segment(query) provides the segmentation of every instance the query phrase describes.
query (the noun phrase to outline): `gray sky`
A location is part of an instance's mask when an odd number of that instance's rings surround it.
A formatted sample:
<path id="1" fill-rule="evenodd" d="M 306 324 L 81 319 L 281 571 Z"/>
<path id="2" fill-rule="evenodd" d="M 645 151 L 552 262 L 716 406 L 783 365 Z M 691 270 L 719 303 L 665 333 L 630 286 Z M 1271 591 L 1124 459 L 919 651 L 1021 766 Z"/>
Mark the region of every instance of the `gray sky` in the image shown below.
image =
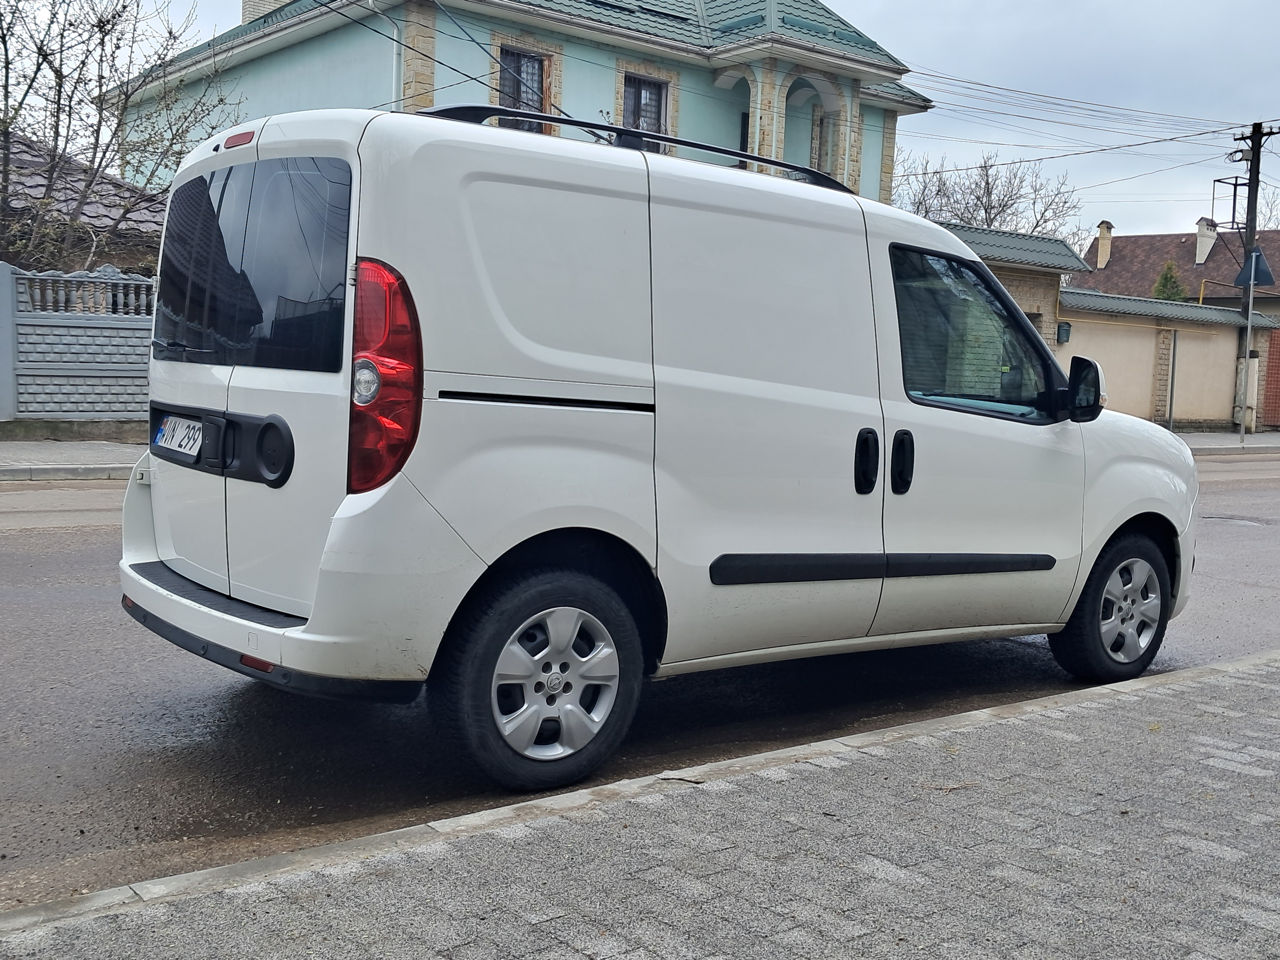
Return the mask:
<path id="1" fill-rule="evenodd" d="M 935 110 L 901 120 L 900 146 L 956 167 L 970 164 L 985 150 L 997 149 L 1001 160 L 1028 159 L 1185 135 L 1231 126 L 1232 130 L 1181 142 L 1164 143 L 1045 161 L 1044 172 L 1052 178 L 1065 171 L 1085 202 L 1081 218 L 1090 228 L 1102 219 L 1112 220 L 1118 233 L 1190 232 L 1201 215 L 1230 219 L 1229 194 L 1212 204 L 1214 178 L 1245 174 L 1244 165 L 1224 162 L 1235 134 L 1252 121 L 1280 121 L 1280 1 L 1242 0 L 1223 8 L 1189 0 L 1077 0 L 1064 4 L 1017 0 L 825 0 L 835 11 L 913 69 L 904 82 L 938 102 Z M 200 40 L 240 23 L 240 0 L 200 0 L 197 9 Z M 1263 156 L 1263 177 L 1280 186 L 1280 135 Z M 1010 90 L 1118 107 L 1112 111 L 1026 97 Z"/>

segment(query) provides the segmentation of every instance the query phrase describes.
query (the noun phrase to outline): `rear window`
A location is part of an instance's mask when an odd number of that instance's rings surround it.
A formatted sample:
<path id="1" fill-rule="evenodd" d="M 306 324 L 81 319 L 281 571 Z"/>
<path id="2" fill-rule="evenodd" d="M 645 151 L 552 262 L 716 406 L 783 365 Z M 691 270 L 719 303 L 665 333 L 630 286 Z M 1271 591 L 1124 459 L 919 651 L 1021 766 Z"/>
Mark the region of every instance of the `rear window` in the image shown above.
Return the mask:
<path id="1" fill-rule="evenodd" d="M 201 363 L 336 372 L 342 367 L 343 322 L 351 185 L 351 169 L 345 161 L 329 158 L 281 158 L 232 166 L 186 182 L 173 193 L 161 257 L 153 354 L 158 359 Z"/>

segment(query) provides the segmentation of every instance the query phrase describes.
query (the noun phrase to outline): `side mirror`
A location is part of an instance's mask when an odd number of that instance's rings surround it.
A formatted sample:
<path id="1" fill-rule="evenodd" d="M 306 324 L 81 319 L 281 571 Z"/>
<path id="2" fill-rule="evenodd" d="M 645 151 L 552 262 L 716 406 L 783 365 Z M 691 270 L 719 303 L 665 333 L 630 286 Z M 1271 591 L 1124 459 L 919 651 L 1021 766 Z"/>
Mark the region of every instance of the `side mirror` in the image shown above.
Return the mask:
<path id="1" fill-rule="evenodd" d="M 1067 395 L 1067 412 L 1070 420 L 1083 423 L 1095 420 L 1100 414 L 1106 402 L 1105 382 L 1099 365 L 1094 361 L 1085 357 L 1075 356 L 1071 362 Z"/>

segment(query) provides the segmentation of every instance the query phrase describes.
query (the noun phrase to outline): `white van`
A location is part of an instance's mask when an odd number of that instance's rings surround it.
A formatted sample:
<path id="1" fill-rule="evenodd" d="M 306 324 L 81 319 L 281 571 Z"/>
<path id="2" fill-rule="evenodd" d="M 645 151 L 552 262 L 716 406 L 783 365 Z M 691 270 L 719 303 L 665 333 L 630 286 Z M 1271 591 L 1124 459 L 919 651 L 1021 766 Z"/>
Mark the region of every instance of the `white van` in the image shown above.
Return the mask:
<path id="1" fill-rule="evenodd" d="M 547 788 L 584 778 L 615 750 L 632 719 L 645 678 L 775 660 L 984 637 L 1048 633 L 1058 662 L 1082 680 L 1113 681 L 1142 673 L 1189 594 L 1197 478 L 1187 446 L 1159 426 L 1102 410 L 1098 367 L 1077 357 L 1068 379 L 1032 326 L 966 245 L 935 224 L 855 196 L 821 174 L 794 171 L 809 183 L 632 148 L 635 134 L 603 127 L 622 147 L 469 122 L 500 113 L 525 125 L 568 120 L 480 107 L 425 116 L 338 109 L 278 116 L 239 126 L 192 151 L 175 178 L 163 242 L 150 376 L 151 440 L 125 495 L 122 573 L 125 609 L 151 630 L 192 652 L 270 685 L 322 696 L 412 700 L 426 684 L 431 709 L 472 761 L 509 788 Z"/>

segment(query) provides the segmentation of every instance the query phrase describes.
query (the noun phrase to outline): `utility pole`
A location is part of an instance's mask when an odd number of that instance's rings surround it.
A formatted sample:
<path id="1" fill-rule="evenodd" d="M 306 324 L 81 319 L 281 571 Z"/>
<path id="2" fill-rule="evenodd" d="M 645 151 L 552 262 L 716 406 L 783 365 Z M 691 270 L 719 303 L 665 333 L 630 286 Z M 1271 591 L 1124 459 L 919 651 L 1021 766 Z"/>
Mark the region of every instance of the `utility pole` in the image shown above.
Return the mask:
<path id="1" fill-rule="evenodd" d="M 1247 204 L 1243 253 L 1247 259 L 1248 279 L 1247 286 L 1242 292 L 1241 310 L 1246 320 L 1246 329 L 1243 347 L 1243 374 L 1241 382 L 1240 407 L 1240 442 L 1244 443 L 1250 381 L 1249 375 L 1252 347 L 1252 318 L 1257 257 L 1255 253 L 1257 226 L 1257 213 L 1260 185 L 1260 173 L 1263 145 L 1267 139 L 1280 133 L 1280 129 L 1264 130 L 1262 122 L 1254 122 L 1248 135 L 1240 134 L 1233 139 L 1237 142 L 1247 142 L 1248 146 L 1236 152 L 1231 159 L 1248 160 Z"/>

